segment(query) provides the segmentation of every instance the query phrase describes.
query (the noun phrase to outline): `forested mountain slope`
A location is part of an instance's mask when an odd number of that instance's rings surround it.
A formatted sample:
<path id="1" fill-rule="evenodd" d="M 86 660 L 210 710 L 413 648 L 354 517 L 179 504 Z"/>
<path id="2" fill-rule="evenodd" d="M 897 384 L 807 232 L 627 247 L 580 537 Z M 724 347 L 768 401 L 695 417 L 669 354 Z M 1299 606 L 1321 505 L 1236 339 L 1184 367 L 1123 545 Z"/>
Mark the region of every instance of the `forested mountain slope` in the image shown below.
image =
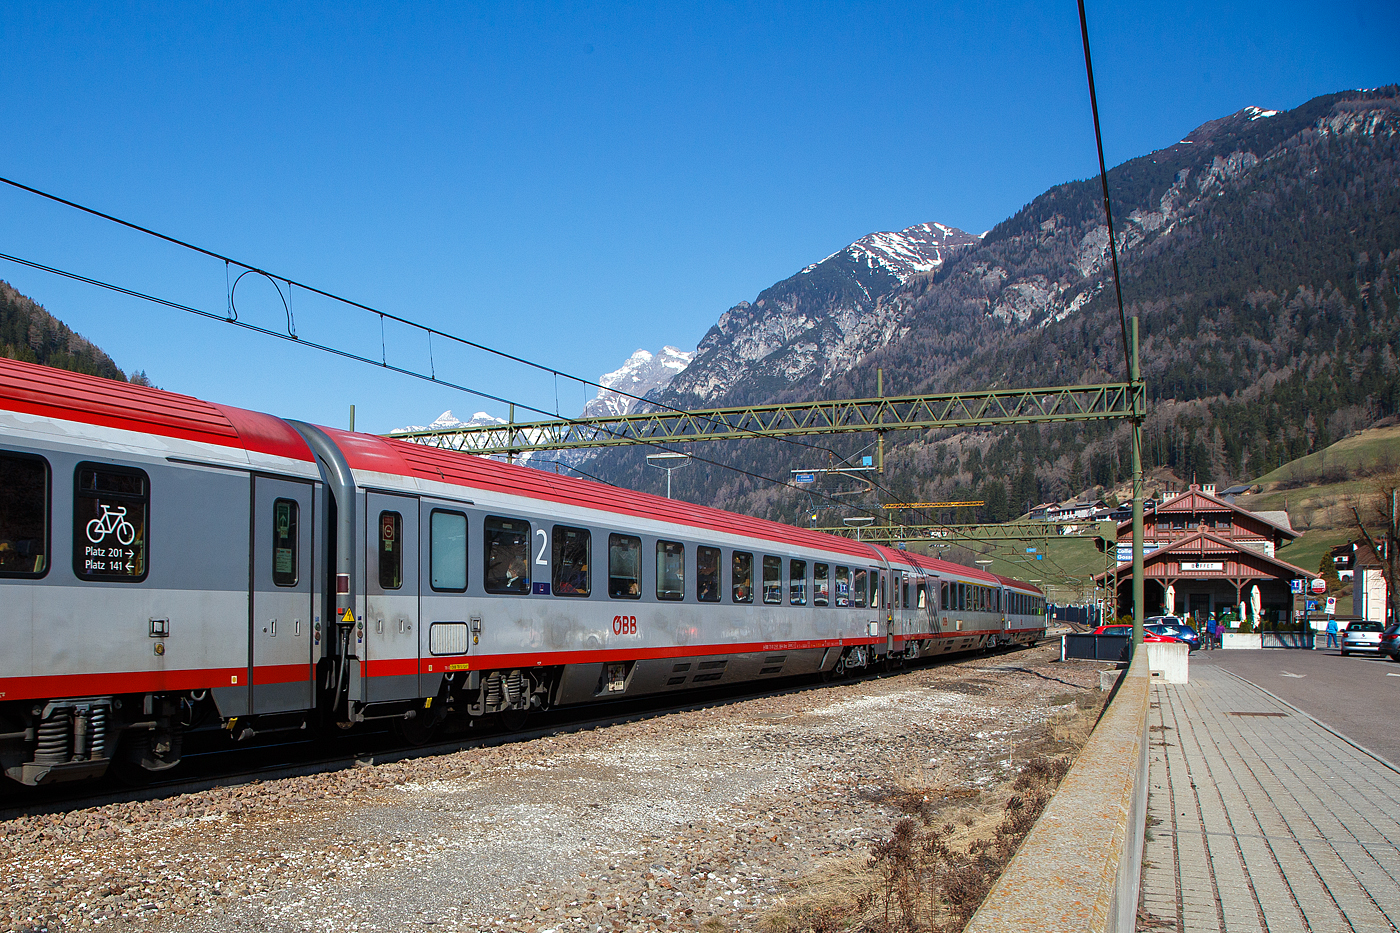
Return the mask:
<path id="1" fill-rule="evenodd" d="M 1285 113 L 1250 108 L 1206 124 L 1175 145 L 1116 167 L 1109 172 L 1128 314 L 1141 318 L 1143 367 L 1153 405 L 1146 433 L 1148 466 L 1169 466 L 1181 477 L 1224 482 L 1247 479 L 1400 410 L 1397 356 L 1400 352 L 1400 102 L 1395 87 L 1327 95 Z M 1124 363 L 1097 178 L 1053 187 L 976 243 L 954 251 L 935 273 L 911 277 L 871 310 L 891 336 L 838 376 L 808 372 L 775 387 L 771 367 L 734 382 L 721 401 L 874 396 L 876 367 L 885 368 L 887 392 L 907 392 L 1092 382 L 1123 378 Z M 1004 504 L 996 511 L 1019 514 L 1026 501 L 1063 497 L 1092 483 L 1112 484 L 1128 472 L 1126 427 L 1066 426 L 901 438 L 884 483 L 892 494 L 922 500 L 975 496 Z M 713 468 L 692 469 L 683 495 L 758 513 L 790 518 L 810 505 L 801 498 Z M 772 441 L 711 448 L 705 455 L 781 478 L 823 454 Z M 600 455 L 594 468 L 628 485 L 650 483 L 633 452 Z M 859 445 L 810 441 L 849 452 Z"/>
<path id="2" fill-rule="evenodd" d="M 104 351 L 74 332 L 39 305 L 16 290 L 6 282 L 0 280 L 0 357 L 38 363 L 63 369 L 127 382 L 127 377 Z M 145 373 L 134 374 L 131 380 L 146 385 Z"/>

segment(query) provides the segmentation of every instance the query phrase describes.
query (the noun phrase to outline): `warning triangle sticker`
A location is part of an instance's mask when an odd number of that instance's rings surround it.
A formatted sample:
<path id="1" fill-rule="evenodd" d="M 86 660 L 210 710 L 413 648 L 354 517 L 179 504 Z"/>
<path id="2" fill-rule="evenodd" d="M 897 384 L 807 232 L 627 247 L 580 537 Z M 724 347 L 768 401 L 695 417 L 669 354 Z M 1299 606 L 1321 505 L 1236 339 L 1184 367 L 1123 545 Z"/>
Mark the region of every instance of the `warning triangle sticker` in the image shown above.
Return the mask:
<path id="1" fill-rule="evenodd" d="M 347 608 L 342 618 L 341 622 L 355 622 L 354 612 L 351 609 Z"/>

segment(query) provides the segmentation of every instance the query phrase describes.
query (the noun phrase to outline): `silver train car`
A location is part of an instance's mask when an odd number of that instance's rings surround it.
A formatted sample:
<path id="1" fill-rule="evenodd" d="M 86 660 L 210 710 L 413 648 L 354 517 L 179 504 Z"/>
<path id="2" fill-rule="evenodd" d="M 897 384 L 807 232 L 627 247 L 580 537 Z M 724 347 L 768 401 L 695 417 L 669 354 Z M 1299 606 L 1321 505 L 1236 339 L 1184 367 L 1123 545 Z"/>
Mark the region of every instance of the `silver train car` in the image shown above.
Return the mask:
<path id="1" fill-rule="evenodd" d="M 1036 642 L 1045 632 L 1045 600 L 1031 584 L 913 554 L 491 460 L 283 419 L 167 392 L 0 359 L 0 765 L 9 779 L 28 785 L 99 777 L 113 766 L 137 778 L 178 764 L 186 738 L 198 731 L 234 743 L 389 719 L 408 741 L 425 741 L 444 720 L 493 716 L 516 728 L 529 710 L 798 675 L 831 675 L 933 655 Z"/>

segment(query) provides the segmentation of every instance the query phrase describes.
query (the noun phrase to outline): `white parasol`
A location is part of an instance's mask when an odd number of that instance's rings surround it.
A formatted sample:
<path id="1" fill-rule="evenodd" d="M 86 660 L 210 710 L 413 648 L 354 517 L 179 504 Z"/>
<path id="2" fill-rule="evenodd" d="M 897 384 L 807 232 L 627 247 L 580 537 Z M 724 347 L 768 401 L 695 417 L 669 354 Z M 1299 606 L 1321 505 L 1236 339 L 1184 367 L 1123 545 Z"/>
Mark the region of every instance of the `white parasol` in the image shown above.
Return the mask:
<path id="1" fill-rule="evenodd" d="M 1175 615 L 1175 594 L 1174 585 L 1170 584 L 1166 587 L 1165 602 L 1165 614 L 1170 615 Z"/>
<path id="2" fill-rule="evenodd" d="M 1251 607 L 1255 624 L 1259 622 L 1262 610 L 1262 600 L 1259 587 L 1257 584 L 1252 587 L 1250 594 Z"/>
<path id="3" fill-rule="evenodd" d="M 1246 603 L 1243 600 L 1239 605 L 1239 614 L 1236 623 L 1237 625 L 1246 618 Z"/>

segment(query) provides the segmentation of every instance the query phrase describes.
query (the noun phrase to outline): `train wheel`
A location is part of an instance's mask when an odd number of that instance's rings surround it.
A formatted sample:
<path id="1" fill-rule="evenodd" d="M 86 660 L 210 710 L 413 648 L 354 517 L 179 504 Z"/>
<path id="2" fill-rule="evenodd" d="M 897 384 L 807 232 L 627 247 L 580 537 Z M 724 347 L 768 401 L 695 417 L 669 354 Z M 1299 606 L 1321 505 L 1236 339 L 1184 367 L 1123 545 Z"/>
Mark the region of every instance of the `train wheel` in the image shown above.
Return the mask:
<path id="1" fill-rule="evenodd" d="M 412 719 L 398 719 L 393 722 L 393 730 L 396 736 L 406 744 L 417 747 L 427 744 L 436 736 L 441 725 L 441 721 L 424 709 Z"/>
<path id="2" fill-rule="evenodd" d="M 498 713 L 499 722 L 504 729 L 509 732 L 517 732 L 522 730 L 527 722 L 529 713 L 529 709 L 506 709 Z"/>

